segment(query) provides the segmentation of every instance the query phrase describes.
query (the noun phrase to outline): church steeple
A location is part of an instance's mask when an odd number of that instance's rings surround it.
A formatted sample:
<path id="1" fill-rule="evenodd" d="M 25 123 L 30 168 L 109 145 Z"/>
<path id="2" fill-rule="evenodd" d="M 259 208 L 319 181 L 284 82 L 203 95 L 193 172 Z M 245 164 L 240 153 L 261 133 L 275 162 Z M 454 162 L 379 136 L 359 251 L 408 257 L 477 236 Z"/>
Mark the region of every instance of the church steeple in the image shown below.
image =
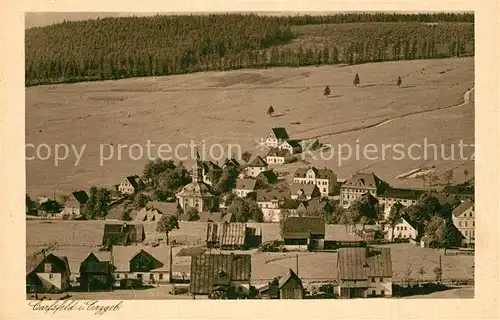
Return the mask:
<path id="1" fill-rule="evenodd" d="M 198 182 L 202 182 L 203 179 L 202 162 L 200 158 L 199 152 L 197 146 L 196 158 L 196 162 L 194 166 L 193 167 L 192 180 Z"/>

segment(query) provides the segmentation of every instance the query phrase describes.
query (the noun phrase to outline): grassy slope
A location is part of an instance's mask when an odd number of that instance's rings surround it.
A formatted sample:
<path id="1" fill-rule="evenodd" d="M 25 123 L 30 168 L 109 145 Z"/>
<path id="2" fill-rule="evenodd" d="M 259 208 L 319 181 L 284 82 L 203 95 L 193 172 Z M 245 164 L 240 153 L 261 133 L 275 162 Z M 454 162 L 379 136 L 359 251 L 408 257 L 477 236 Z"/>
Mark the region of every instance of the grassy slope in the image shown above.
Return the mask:
<path id="1" fill-rule="evenodd" d="M 56 168 L 52 159 L 27 161 L 27 192 L 33 196 L 56 193 L 68 193 L 76 189 L 88 189 L 91 185 L 108 186 L 118 183 L 123 176 L 136 172 L 140 173 L 146 160 L 132 160 L 124 150 L 120 161 L 116 149 L 114 159 L 99 167 L 99 143 L 128 144 L 138 143 L 144 146 L 149 138 L 153 144 L 168 143 L 174 147 L 179 143 L 190 143 L 191 138 L 197 142 L 229 144 L 237 143 L 254 153 L 258 152 L 254 140 L 266 135 L 272 126 L 286 126 L 292 137 L 304 139 L 319 136 L 322 142 L 334 144 L 350 143 L 355 147 L 357 138 L 361 147 L 368 143 L 386 144 L 422 142 L 426 136 L 430 143 L 458 143 L 460 138 L 472 143 L 474 135 L 474 104 L 407 116 L 380 127 L 338 134 L 334 133 L 361 127 L 416 112 L 436 110 L 460 103 L 466 90 L 474 85 L 474 58 L 409 61 L 367 64 L 345 67 L 331 67 L 281 68 L 262 70 L 246 70 L 226 72 L 212 72 L 166 77 L 138 78 L 112 81 L 31 87 L 26 89 L 26 143 L 53 145 L 57 143 L 75 144 L 78 148 L 87 144 L 80 166 L 75 167 L 73 154 Z M 403 185 L 421 186 L 421 181 L 395 181 L 394 176 L 422 165 L 424 161 L 352 160 L 338 164 L 336 157 L 329 161 L 311 161 L 312 165 L 330 167 L 338 173 L 339 178 L 347 178 L 354 172 L 364 168 L 375 172 L 388 182 Z M 463 167 L 467 167 L 473 177 L 473 163 L 460 161 L 429 161 L 440 169 L 456 167 L 457 180 L 463 179 Z M 351 84 L 354 73 L 360 74 L 362 88 L 356 88 Z M 322 92 L 327 83 L 333 92 L 330 98 L 323 97 Z M 277 113 L 273 118 L 266 115 L 267 107 L 272 104 Z M 394 83 L 398 75 L 402 76 L 404 88 L 397 88 Z M 299 121 L 300 125 L 290 124 Z"/>

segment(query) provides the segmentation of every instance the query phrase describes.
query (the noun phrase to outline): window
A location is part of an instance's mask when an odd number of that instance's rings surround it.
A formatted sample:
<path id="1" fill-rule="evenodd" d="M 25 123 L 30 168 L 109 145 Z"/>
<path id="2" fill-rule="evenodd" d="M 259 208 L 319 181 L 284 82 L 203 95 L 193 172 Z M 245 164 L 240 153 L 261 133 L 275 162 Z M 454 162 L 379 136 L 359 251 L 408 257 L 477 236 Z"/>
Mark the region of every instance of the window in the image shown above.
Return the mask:
<path id="1" fill-rule="evenodd" d="M 473 212 L 469 213 L 469 217 L 472 217 L 472 213 Z"/>
<path id="2" fill-rule="evenodd" d="M 323 188 L 323 192 L 326 192 L 327 191 L 326 188 Z"/>
<path id="3" fill-rule="evenodd" d="M 472 222 L 473 228 L 475 225 L 475 221 Z"/>
<path id="4" fill-rule="evenodd" d="M 159 274 L 159 280 L 163 280 L 163 274 Z"/>
<path id="5" fill-rule="evenodd" d="M 140 274 L 137 274 L 137 278 L 141 280 L 142 280 L 142 274 L 138 273 Z"/>
<path id="6" fill-rule="evenodd" d="M 120 279 L 120 274 L 116 274 L 115 278 L 116 276 L 116 279 Z"/>
<path id="7" fill-rule="evenodd" d="M 128 279 L 128 274 L 125 274 L 125 279 Z"/>
<path id="8" fill-rule="evenodd" d="M 385 296 L 385 291 L 383 290 L 381 290 L 381 296 Z"/>
<path id="9" fill-rule="evenodd" d="M 462 223 L 463 222 L 459 221 L 459 227 L 462 227 Z"/>
<path id="10" fill-rule="evenodd" d="M 405 225 L 404 228 L 405 232 L 407 229 L 407 227 Z"/>
<path id="11" fill-rule="evenodd" d="M 150 280 L 154 280 L 154 274 L 151 273 L 150 276 Z"/>
<path id="12" fill-rule="evenodd" d="M 372 290 L 372 295 L 375 296 L 376 295 L 376 291 L 374 290 Z"/>
<path id="13" fill-rule="evenodd" d="M 468 231 L 466 229 L 465 231 L 465 235 L 467 238 L 468 234 Z"/>
<path id="14" fill-rule="evenodd" d="M 464 226 L 467 227 L 468 226 L 467 221 L 464 221 Z"/>
<path id="15" fill-rule="evenodd" d="M 371 278 L 371 281 L 372 283 L 375 282 L 375 278 Z"/>
<path id="16" fill-rule="evenodd" d="M 49 275 L 49 279 L 53 279 L 54 278 L 54 274 L 50 273 Z"/>
<path id="17" fill-rule="evenodd" d="M 381 284 L 382 282 L 383 284 L 383 278 L 381 276 L 379 280 Z"/>

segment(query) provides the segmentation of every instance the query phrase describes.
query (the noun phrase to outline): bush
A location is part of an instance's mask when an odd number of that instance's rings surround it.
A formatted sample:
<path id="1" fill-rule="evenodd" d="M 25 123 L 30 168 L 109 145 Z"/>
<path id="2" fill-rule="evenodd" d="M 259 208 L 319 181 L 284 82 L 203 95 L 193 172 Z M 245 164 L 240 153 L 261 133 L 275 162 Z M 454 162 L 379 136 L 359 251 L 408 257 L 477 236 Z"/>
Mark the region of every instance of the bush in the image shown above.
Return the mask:
<path id="1" fill-rule="evenodd" d="M 281 243 L 277 240 L 271 240 L 273 241 L 268 241 L 261 244 L 259 248 L 261 252 L 285 252 L 284 248 L 281 247 Z"/>

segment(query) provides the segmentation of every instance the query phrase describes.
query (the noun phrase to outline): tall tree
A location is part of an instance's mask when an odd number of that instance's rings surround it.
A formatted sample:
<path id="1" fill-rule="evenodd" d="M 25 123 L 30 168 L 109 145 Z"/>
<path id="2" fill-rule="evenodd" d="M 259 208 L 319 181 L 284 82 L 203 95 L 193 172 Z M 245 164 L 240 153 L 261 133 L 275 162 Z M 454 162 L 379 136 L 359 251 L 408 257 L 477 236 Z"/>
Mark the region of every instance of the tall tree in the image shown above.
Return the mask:
<path id="1" fill-rule="evenodd" d="M 267 111 L 267 113 L 269 116 L 273 116 L 272 115 L 275 111 L 272 105 L 270 105 Z"/>
<path id="2" fill-rule="evenodd" d="M 247 165 L 250 160 L 252 156 L 252 154 L 250 152 L 247 151 L 243 152 L 243 153 L 241 157 L 244 162 L 245 160 L 245 162 Z"/>
<path id="3" fill-rule="evenodd" d="M 325 96 L 329 96 L 331 92 L 331 91 L 328 85 L 324 88 L 324 90 L 323 95 Z"/>
<path id="4" fill-rule="evenodd" d="M 157 223 L 156 230 L 156 231 L 161 233 L 165 233 L 166 237 L 166 244 L 168 245 L 170 244 L 169 237 L 169 233 L 175 229 L 179 229 L 179 227 L 178 218 L 174 215 L 165 215 L 165 213 Z"/>
<path id="5" fill-rule="evenodd" d="M 402 80 L 400 76 L 398 76 L 397 82 L 397 86 L 400 87 L 402 83 Z"/>
<path id="6" fill-rule="evenodd" d="M 353 78 L 353 83 L 357 88 L 360 83 L 360 79 L 358 74 L 356 73 L 354 79 Z"/>

